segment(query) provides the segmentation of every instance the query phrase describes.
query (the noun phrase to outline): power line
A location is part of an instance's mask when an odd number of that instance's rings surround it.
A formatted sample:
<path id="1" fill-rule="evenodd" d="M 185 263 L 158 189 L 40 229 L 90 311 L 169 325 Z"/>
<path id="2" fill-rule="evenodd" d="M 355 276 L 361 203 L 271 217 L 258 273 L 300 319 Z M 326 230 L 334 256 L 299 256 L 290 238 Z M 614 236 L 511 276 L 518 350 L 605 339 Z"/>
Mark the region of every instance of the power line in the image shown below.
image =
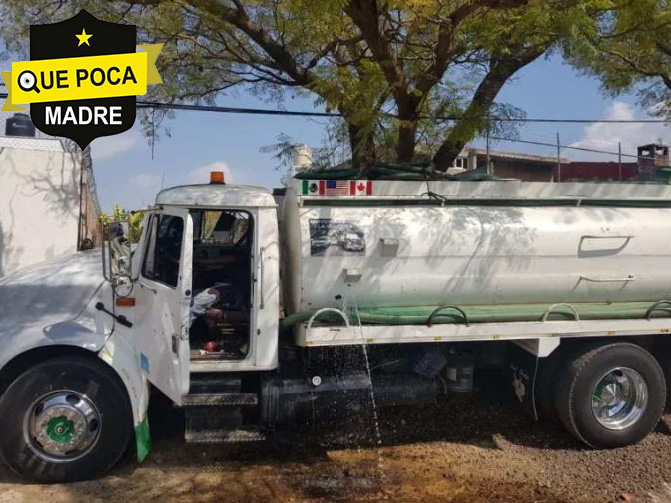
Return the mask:
<path id="1" fill-rule="evenodd" d="M 337 113 L 323 112 L 294 111 L 265 109 L 247 108 L 218 106 L 175 104 L 147 101 L 137 101 L 137 108 L 171 109 L 175 110 L 208 112 L 237 114 L 283 116 L 316 117 L 331 117 L 335 118 L 342 116 Z"/>
<path id="2" fill-rule="evenodd" d="M 277 116 L 312 117 L 333 118 L 342 117 L 340 113 L 326 112 L 279 110 L 221 106 L 211 105 L 195 105 L 149 101 L 137 101 L 137 108 L 170 109 L 175 110 L 220 113 Z M 545 123 L 616 123 L 620 124 L 639 123 L 662 124 L 671 122 L 665 119 L 591 119 L 569 118 L 564 119 L 554 118 L 517 118 L 490 116 L 489 120 L 495 122 Z M 464 121 L 468 120 L 477 121 L 485 120 L 487 117 L 475 117 L 471 118 L 455 116 L 424 116 L 420 118 L 447 121 Z M 7 98 L 7 93 L 0 93 L 0 99 Z M 397 117 L 390 114 L 389 117 Z"/>
<path id="3" fill-rule="evenodd" d="M 278 110 L 216 106 L 175 104 L 147 101 L 137 101 L 138 108 L 162 108 L 178 110 L 199 111 L 221 113 L 288 116 L 321 117 L 342 117 L 340 113 Z M 497 122 L 555 123 L 654 123 L 669 123 L 667 119 L 567 119 L 545 118 L 517 118 L 490 116 L 489 121 Z M 488 119 L 485 117 L 476 117 L 470 118 L 455 116 L 424 116 L 420 118 L 447 121 L 471 120 L 478 121 Z M 389 117 L 397 117 L 392 114 L 388 114 Z"/>

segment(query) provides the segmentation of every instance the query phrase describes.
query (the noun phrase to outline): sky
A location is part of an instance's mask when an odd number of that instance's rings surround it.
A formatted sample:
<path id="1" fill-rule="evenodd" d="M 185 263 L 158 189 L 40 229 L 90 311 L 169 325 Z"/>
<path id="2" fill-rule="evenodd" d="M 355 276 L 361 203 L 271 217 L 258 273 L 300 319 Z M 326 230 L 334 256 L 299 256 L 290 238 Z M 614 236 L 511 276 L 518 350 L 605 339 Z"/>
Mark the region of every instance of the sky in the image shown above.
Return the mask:
<path id="1" fill-rule="evenodd" d="M 103 211 L 109 211 L 115 202 L 129 209 L 139 209 L 152 203 L 158 190 L 165 187 L 188 183 L 206 183 L 212 170 L 224 170 L 229 183 L 258 185 L 270 188 L 280 186 L 281 173 L 272 154 L 259 152 L 261 148 L 277 142 L 277 136 L 283 133 L 300 142 L 319 147 L 323 137 L 324 121 L 306 118 L 263 116 L 181 111 L 163 124 L 170 129 L 170 136 L 163 135 L 155 144 L 153 152 L 138 123 L 128 132 L 115 136 L 96 139 L 92 144 L 92 153 L 99 197 Z M 637 106 L 635 95 L 609 97 L 602 93 L 596 80 L 578 74 L 556 56 L 538 60 L 520 71 L 501 91 L 497 100 L 523 109 L 529 118 L 608 118 L 619 119 L 648 118 L 646 111 Z M 539 124 L 529 123 L 520 128 L 519 137 L 525 140 L 555 143 L 558 132 L 561 144 L 616 152 L 621 141 L 623 153 L 634 154 L 637 145 L 654 142 L 661 138 L 667 143 L 671 137 L 671 130 L 660 124 Z M 491 142 L 491 149 L 556 156 L 556 147 L 541 147 L 508 142 Z M 251 95 L 223 96 L 217 103 L 224 106 L 262 108 L 276 107 Z M 617 157 L 564 150 L 560 154 L 573 159 L 617 161 Z M 288 99 L 284 105 L 285 109 L 310 111 L 314 109 L 309 99 Z"/>

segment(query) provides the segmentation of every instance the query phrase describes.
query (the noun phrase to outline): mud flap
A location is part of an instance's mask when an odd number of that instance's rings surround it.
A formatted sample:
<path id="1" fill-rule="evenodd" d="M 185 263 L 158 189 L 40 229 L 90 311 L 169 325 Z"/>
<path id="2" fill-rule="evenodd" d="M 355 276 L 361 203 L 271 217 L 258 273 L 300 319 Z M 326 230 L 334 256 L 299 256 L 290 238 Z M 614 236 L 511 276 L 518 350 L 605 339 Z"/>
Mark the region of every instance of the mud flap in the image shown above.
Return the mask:
<path id="1" fill-rule="evenodd" d="M 506 360 L 504 368 L 504 378 L 510 391 L 511 401 L 516 404 L 522 407 L 525 412 L 535 420 L 538 420 L 538 414 L 535 399 L 535 389 L 537 382 L 539 361 L 538 357 L 511 343 L 508 346 L 506 353 Z"/>
<path id="2" fill-rule="evenodd" d="M 134 428 L 135 432 L 137 456 L 138 462 L 142 462 L 148 455 L 151 449 L 151 440 L 148 419 L 146 415 L 144 420 Z"/>

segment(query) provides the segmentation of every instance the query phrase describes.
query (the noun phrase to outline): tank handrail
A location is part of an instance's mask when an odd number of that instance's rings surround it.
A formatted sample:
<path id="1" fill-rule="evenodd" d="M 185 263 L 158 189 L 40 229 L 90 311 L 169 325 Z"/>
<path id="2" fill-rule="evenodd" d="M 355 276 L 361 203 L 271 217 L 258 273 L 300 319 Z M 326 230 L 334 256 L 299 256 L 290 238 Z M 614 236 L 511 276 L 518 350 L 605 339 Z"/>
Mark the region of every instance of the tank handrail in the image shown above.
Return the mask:
<path id="1" fill-rule="evenodd" d="M 576 321 L 580 322 L 580 318 L 578 313 L 576 309 L 571 305 L 567 303 L 558 303 L 550 306 L 545 312 L 542 318 L 542 322 L 546 322 L 549 315 L 553 312 L 555 308 L 560 307 L 565 307 L 572 311 Z"/>
<path id="2" fill-rule="evenodd" d="M 580 238 L 583 239 L 631 239 L 636 236 L 630 235 L 584 235 Z"/>
<path id="3" fill-rule="evenodd" d="M 318 310 L 312 315 L 308 321 L 307 330 L 310 330 L 315 319 L 321 314 L 328 312 L 336 313 L 343 318 L 346 328 L 350 328 L 349 321 L 345 313 L 337 308 L 326 307 Z"/>
<path id="4" fill-rule="evenodd" d="M 585 281 L 601 283 L 610 282 L 628 282 L 635 281 L 636 277 L 631 274 L 625 277 L 603 278 L 592 277 L 588 276 L 580 275 L 580 280 L 585 280 Z"/>
<path id="5" fill-rule="evenodd" d="M 469 325 L 469 321 L 467 316 L 464 310 L 457 306 L 451 305 L 441 305 L 432 312 L 427 319 L 427 325 L 428 327 L 432 326 L 432 320 L 434 316 L 444 309 L 449 309 L 447 308 L 453 309 L 459 312 L 462 316 L 464 320 L 464 324 L 467 326 Z"/>
<path id="6" fill-rule="evenodd" d="M 662 301 L 655 302 L 646 312 L 645 317 L 649 320 L 652 313 L 656 310 L 661 310 L 669 312 L 671 312 L 671 301 L 669 300 L 660 300 Z M 668 304 L 670 308 L 660 308 L 658 307 L 663 304 Z"/>

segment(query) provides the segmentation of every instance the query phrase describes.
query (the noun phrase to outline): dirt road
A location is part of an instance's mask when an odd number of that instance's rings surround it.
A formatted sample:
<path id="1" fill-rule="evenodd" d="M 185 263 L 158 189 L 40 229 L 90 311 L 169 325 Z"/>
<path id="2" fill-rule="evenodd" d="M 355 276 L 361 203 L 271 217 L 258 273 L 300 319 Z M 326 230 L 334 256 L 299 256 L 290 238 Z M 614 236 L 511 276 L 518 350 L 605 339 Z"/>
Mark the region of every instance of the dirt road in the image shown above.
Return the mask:
<path id="1" fill-rule="evenodd" d="M 139 466 L 129 454 L 112 473 L 98 480 L 74 484 L 42 486 L 22 483 L 4 467 L 0 467 L 0 503 L 89 503 L 133 501 L 143 503 L 213 502 L 242 503 L 287 502 L 469 502 L 544 502 L 671 501 L 671 494 L 663 484 L 671 479 L 671 432 L 666 419 L 641 445 L 609 451 L 586 450 L 556 426 L 535 423 L 509 407 L 489 404 L 483 397 L 458 395 L 425 410 L 388 410 L 380 413 L 381 446 L 377 448 L 370 415 L 365 413 L 345 424 L 273 444 L 200 447 L 184 444 L 176 426 L 180 422 L 165 411 L 153 414 L 154 447 L 149 459 Z"/>

